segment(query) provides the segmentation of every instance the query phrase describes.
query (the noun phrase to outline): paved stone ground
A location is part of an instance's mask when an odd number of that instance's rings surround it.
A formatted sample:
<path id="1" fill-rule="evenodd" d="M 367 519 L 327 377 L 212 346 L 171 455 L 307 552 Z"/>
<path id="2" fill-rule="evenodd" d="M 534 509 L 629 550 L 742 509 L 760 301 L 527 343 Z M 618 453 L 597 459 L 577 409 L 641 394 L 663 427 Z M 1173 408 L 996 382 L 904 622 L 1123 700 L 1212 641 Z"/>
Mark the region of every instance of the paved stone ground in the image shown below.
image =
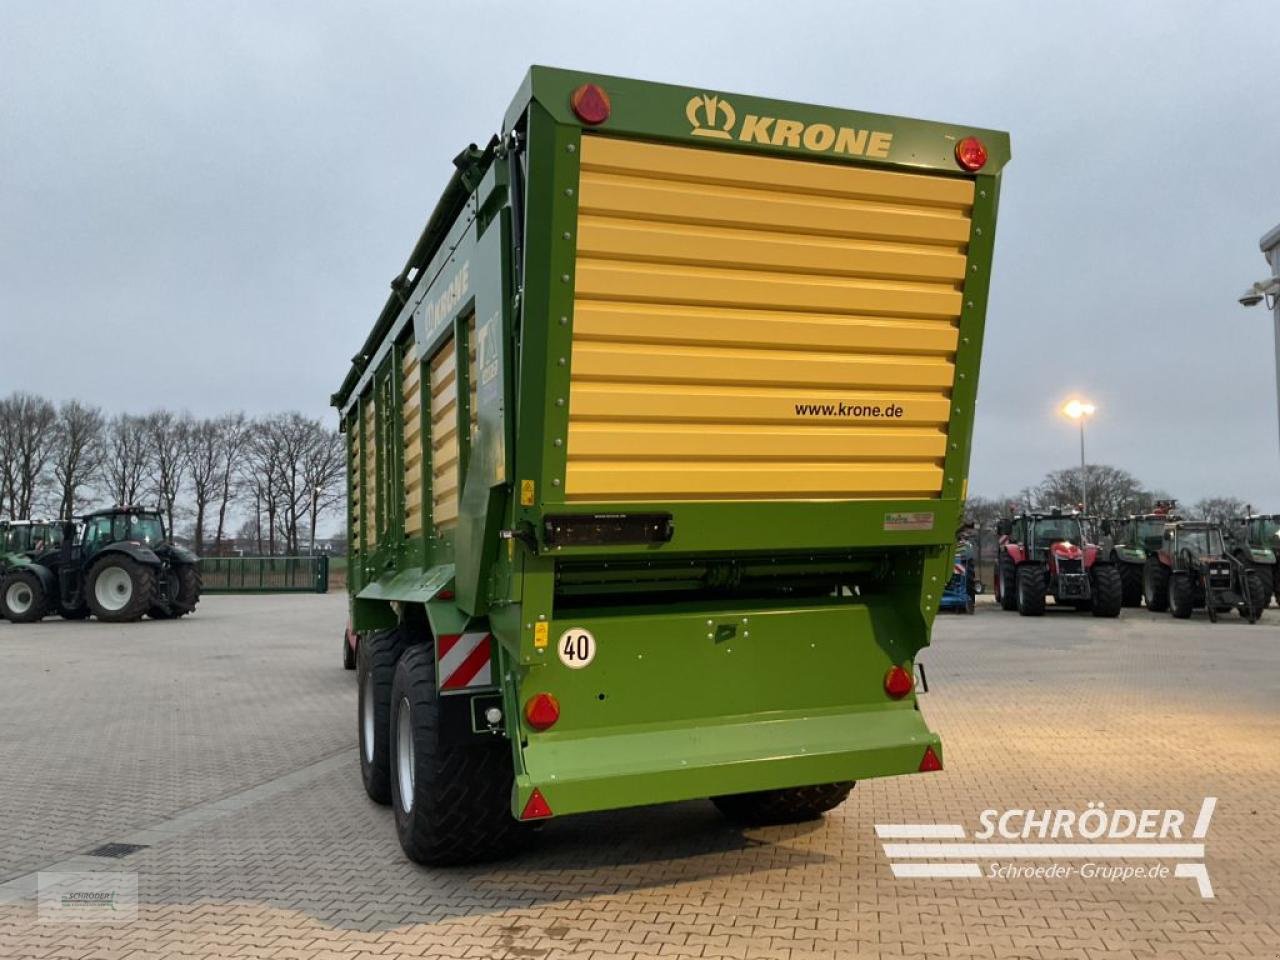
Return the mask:
<path id="1" fill-rule="evenodd" d="M 849 802 L 820 824 L 744 831 L 727 826 L 707 803 L 693 803 L 552 821 L 533 850 L 512 863 L 447 871 L 420 869 L 401 857 L 388 811 L 364 800 L 354 750 L 354 681 L 338 662 L 344 598 L 330 597 L 207 598 L 189 620 L 114 628 L 95 624 L 0 625 L 0 958 L 119 958 L 202 957 L 298 958 L 419 956 L 529 960 L 567 957 L 1076 957 L 1280 957 L 1280 758 L 1280 610 L 1252 629 L 1233 616 L 1217 625 L 1129 611 L 1117 622 L 1058 612 L 1032 622 L 982 604 L 976 617 L 943 617 L 925 659 L 932 690 L 921 700 L 931 725 L 945 737 L 947 769 L 938 774 L 862 783 Z M 1191 880 L 910 880 L 894 878 L 874 834 L 875 823 L 962 823 L 971 834 L 986 807 L 1177 807 L 1195 813 L 1206 795 L 1220 798 L 1205 844 L 1216 898 L 1204 900 Z M 33 901 L 34 871 L 53 867 L 122 870 L 137 873 L 142 904 L 135 922 L 78 924 L 40 922 Z M 118 862 L 83 855 L 105 840 L 147 843 L 148 847 Z"/>

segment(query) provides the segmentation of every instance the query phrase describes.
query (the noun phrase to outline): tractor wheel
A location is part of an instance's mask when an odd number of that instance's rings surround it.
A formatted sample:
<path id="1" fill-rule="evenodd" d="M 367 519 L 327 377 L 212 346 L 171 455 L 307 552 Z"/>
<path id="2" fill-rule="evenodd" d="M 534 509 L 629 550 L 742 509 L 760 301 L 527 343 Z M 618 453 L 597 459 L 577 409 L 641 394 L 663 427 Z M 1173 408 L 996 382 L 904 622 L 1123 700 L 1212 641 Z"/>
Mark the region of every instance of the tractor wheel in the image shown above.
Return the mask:
<path id="1" fill-rule="evenodd" d="M 1173 617 L 1180 619 L 1186 619 L 1190 617 L 1194 608 L 1194 585 L 1189 575 L 1183 572 L 1175 572 L 1168 578 L 1168 608 Z"/>
<path id="2" fill-rule="evenodd" d="M 1280 562 L 1278 562 L 1273 569 L 1274 580 L 1272 592 L 1278 606 L 1280 606 Z"/>
<path id="3" fill-rule="evenodd" d="M 1264 580 L 1256 570 L 1249 569 L 1244 572 L 1244 592 L 1247 603 L 1252 613 L 1252 617 L 1249 616 L 1249 612 L 1244 609 L 1240 610 L 1241 616 L 1255 620 L 1261 616 L 1269 601 L 1269 594 Z"/>
<path id="4" fill-rule="evenodd" d="M 86 581 L 86 595 L 88 606 L 97 619 L 107 622 L 133 622 L 139 620 L 155 605 L 156 586 L 155 571 L 123 554 L 112 553 L 92 565 Z"/>
<path id="5" fill-rule="evenodd" d="M 1019 567 L 1017 571 L 1017 609 L 1021 616 L 1040 616 L 1044 614 L 1047 585 L 1044 570 L 1040 565 L 1032 563 Z"/>
<path id="6" fill-rule="evenodd" d="M 856 784 L 852 780 L 802 787 L 718 796 L 711 798 L 714 804 L 726 818 L 746 826 L 761 826 L 794 823 L 816 820 L 845 801 Z"/>
<path id="7" fill-rule="evenodd" d="M 1017 597 L 1016 574 L 1015 568 L 1010 564 L 1001 562 L 998 566 L 996 586 L 1001 609 L 1005 611 L 1012 611 L 1017 609 Z"/>
<path id="8" fill-rule="evenodd" d="M 1124 588 L 1121 571 L 1113 564 L 1096 564 L 1092 571 L 1092 596 L 1091 610 L 1094 617 L 1118 617 L 1123 606 Z"/>
<path id="9" fill-rule="evenodd" d="M 357 666 L 357 658 L 356 653 L 351 646 L 349 633 L 344 631 L 342 642 L 343 651 L 342 656 L 343 668 L 346 670 L 355 670 Z"/>
<path id="10" fill-rule="evenodd" d="M 1122 585 L 1122 606 L 1128 608 L 1142 607 L 1144 596 L 1144 571 L 1141 565 L 1116 560 L 1115 567 L 1119 573 Z"/>
<path id="11" fill-rule="evenodd" d="M 391 799 L 389 742 L 391 689 L 396 664 L 404 650 L 405 642 L 399 628 L 370 633 L 359 646 L 357 673 L 358 691 L 358 731 L 362 780 L 368 797 L 378 803 L 387 805 Z"/>
<path id="12" fill-rule="evenodd" d="M 200 599 L 202 587 L 202 577 L 196 564 L 182 563 L 170 567 L 169 576 L 176 578 L 177 590 L 173 589 L 173 581 L 170 582 L 170 612 L 175 617 L 181 617 L 193 612 Z"/>
<path id="13" fill-rule="evenodd" d="M 471 863 L 510 855 L 518 849 L 528 832 L 527 826 L 513 817 L 510 806 L 515 774 L 510 747 L 503 738 L 458 742 L 452 742 L 442 737 L 434 650 L 427 644 L 411 644 L 396 665 L 391 691 L 391 784 L 397 836 L 406 855 L 415 862 L 438 866 Z"/>
<path id="14" fill-rule="evenodd" d="M 1260 564 L 1252 567 L 1253 572 L 1255 573 L 1263 589 L 1265 597 L 1262 606 L 1263 610 L 1270 604 L 1275 578 L 1275 565 Z"/>
<path id="15" fill-rule="evenodd" d="M 17 571 L 0 580 L 0 614 L 14 623 L 26 623 L 39 621 L 48 613 L 49 599 L 40 580 L 36 574 L 30 571 Z"/>
<path id="16" fill-rule="evenodd" d="M 976 595 L 970 592 L 966 594 L 966 600 L 963 612 L 968 615 L 973 615 L 976 611 Z"/>
<path id="17" fill-rule="evenodd" d="M 1170 570 L 1156 559 L 1150 559 L 1146 564 L 1144 570 L 1144 597 L 1147 608 L 1153 612 L 1163 612 L 1168 611 Z"/>

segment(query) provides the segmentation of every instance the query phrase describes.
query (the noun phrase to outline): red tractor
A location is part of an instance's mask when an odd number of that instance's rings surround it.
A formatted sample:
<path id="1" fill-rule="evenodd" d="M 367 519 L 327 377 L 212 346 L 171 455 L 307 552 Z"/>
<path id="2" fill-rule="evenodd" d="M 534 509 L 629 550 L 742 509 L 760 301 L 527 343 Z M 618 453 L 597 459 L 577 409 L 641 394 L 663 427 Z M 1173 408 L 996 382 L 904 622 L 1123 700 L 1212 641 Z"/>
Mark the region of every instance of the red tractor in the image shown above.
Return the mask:
<path id="1" fill-rule="evenodd" d="M 1078 610 L 1089 610 L 1097 617 L 1117 617 L 1121 611 L 1123 593 L 1121 575 L 1116 566 L 1103 558 L 1097 546 L 1086 541 L 1082 515 L 1056 508 L 1048 512 L 1029 512 L 998 521 L 997 532 L 999 539 L 995 580 L 996 597 L 1003 610 L 1017 610 L 1023 616 L 1043 616 L 1047 596 L 1052 595 L 1056 605 L 1073 607 Z"/>

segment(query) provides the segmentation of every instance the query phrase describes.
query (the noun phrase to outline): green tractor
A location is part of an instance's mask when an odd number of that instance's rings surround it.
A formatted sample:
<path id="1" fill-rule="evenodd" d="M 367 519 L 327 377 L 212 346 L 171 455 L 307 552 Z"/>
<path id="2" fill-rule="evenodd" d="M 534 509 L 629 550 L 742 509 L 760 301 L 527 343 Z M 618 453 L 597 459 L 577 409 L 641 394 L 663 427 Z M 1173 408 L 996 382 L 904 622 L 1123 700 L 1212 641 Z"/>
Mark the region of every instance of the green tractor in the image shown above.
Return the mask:
<path id="1" fill-rule="evenodd" d="M 1206 609 L 1211 622 L 1216 622 L 1218 614 L 1236 609 L 1251 625 L 1261 616 L 1269 599 L 1269 592 L 1253 566 L 1240 560 L 1228 551 L 1221 524 L 1206 520 L 1180 520 L 1164 524 L 1159 550 L 1145 563 L 1144 592 L 1147 607 L 1154 612 L 1169 611 L 1175 618 L 1188 619 L 1195 609 Z"/>
<path id="2" fill-rule="evenodd" d="M 1253 567 L 1270 595 L 1274 594 L 1279 605 L 1280 603 L 1280 515 L 1254 515 L 1250 509 L 1248 515 L 1231 521 L 1225 531 L 1232 554 L 1240 561 Z"/>
<path id="3" fill-rule="evenodd" d="M 1141 607 L 1144 596 L 1144 580 L 1147 563 L 1160 549 L 1165 527 L 1169 523 L 1181 519 L 1176 513 L 1176 500 L 1157 501 L 1154 512 L 1104 520 L 1101 524 L 1104 553 L 1119 571 L 1122 584 L 1122 603 L 1124 607 Z"/>
<path id="4" fill-rule="evenodd" d="M 199 600 L 201 583 L 197 557 L 189 551 L 169 542 L 159 511 L 115 507 L 86 515 L 78 537 L 72 524 L 65 524 L 60 545 L 32 556 L 29 562 L 5 573 L 0 582 L 0 614 L 14 622 L 35 622 L 53 611 L 68 619 L 83 619 L 91 614 L 105 622 L 132 622 L 148 615 L 156 619 L 171 619 L 192 612 Z"/>
<path id="5" fill-rule="evenodd" d="M 53 521 L 24 519 L 0 521 L 0 582 L 8 581 L 10 574 L 17 574 L 29 566 L 36 557 L 51 549 L 56 549 L 62 540 L 63 530 L 62 524 Z M 13 593 L 13 602 L 18 608 L 22 607 L 28 592 L 24 584 L 25 578 L 15 576 L 8 586 Z M 0 591 L 0 616 L 4 616 L 6 591 Z"/>
<path id="6" fill-rule="evenodd" d="M 59 544 L 62 539 L 62 523 L 38 519 L 24 520 L 0 520 L 0 576 L 16 567 L 25 565 L 31 557 Z"/>

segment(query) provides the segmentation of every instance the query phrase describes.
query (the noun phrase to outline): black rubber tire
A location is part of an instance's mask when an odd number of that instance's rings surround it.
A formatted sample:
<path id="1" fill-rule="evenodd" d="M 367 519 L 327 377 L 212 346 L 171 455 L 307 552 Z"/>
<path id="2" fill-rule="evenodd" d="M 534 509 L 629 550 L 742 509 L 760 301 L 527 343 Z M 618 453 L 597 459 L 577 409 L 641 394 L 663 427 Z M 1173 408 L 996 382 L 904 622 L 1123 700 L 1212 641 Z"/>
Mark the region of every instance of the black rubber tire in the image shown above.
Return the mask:
<path id="1" fill-rule="evenodd" d="M 1272 587 L 1272 592 L 1277 606 L 1280 606 L 1280 561 L 1273 568 L 1274 581 Z"/>
<path id="2" fill-rule="evenodd" d="M 342 657 L 343 668 L 346 670 L 355 670 L 357 666 L 357 659 L 356 652 L 352 649 L 347 632 L 345 630 L 342 637 L 342 646 L 343 650 Z"/>
<path id="3" fill-rule="evenodd" d="M 1020 616 L 1042 616 L 1045 611 L 1045 605 L 1047 585 L 1044 569 L 1039 564 L 1029 563 L 1017 568 L 1017 608 Z"/>
<path id="4" fill-rule="evenodd" d="M 1261 617 L 1269 601 L 1269 594 L 1264 579 L 1255 569 L 1246 569 L 1244 573 L 1244 590 L 1247 602 L 1252 609 L 1253 619 Z M 1248 614 L 1245 610 L 1240 609 L 1241 616 L 1248 618 Z"/>
<path id="5" fill-rule="evenodd" d="M 1121 570 L 1111 564 L 1095 564 L 1091 571 L 1091 584 L 1092 594 L 1091 611 L 1094 617 L 1114 618 L 1119 616 L 1123 605 L 1124 589 Z"/>
<path id="6" fill-rule="evenodd" d="M 121 553 L 110 553 L 93 564 L 86 578 L 85 594 L 88 607 L 98 620 L 106 622 L 134 622 L 139 620 L 155 606 L 156 586 L 155 570 Z M 126 572 L 132 581 L 132 591 L 129 601 L 119 609 L 111 610 L 103 607 L 98 601 L 95 588 L 98 578 L 110 568 L 118 568 Z"/>
<path id="7" fill-rule="evenodd" d="M 1144 568 L 1144 598 L 1146 605 L 1150 611 L 1160 613 L 1168 610 L 1168 595 L 1170 570 L 1156 559 L 1149 559 Z"/>
<path id="8" fill-rule="evenodd" d="M 972 593 L 968 593 L 966 597 L 966 602 L 962 612 L 968 615 L 974 615 L 976 612 L 976 596 Z"/>
<path id="9" fill-rule="evenodd" d="M 1263 609 L 1270 605 L 1275 577 L 1275 565 L 1267 564 L 1257 564 L 1245 569 L 1252 569 L 1256 575 L 1266 594 Z"/>
<path id="10" fill-rule="evenodd" d="M 176 596 L 171 599 L 170 611 L 173 616 L 181 617 L 193 612 L 199 602 L 202 589 L 202 578 L 197 564 L 183 563 L 173 565 L 170 569 L 172 573 L 176 573 L 178 585 Z"/>
<path id="11" fill-rule="evenodd" d="M 726 818 L 745 825 L 760 826 L 803 822 L 817 819 L 844 802 L 855 785 L 852 781 L 712 797 L 712 801 Z"/>
<path id="12" fill-rule="evenodd" d="M 383 805 L 391 803 L 389 742 L 391 689 L 396 664 L 405 648 L 402 632 L 398 629 L 371 632 L 360 643 L 357 667 L 357 719 L 361 773 L 365 790 L 370 799 Z"/>
<path id="13" fill-rule="evenodd" d="M 1007 611 L 1017 610 L 1017 598 L 1016 571 L 1011 563 L 1001 562 L 998 567 L 997 574 L 999 595 L 998 599 L 1002 610 Z"/>
<path id="14" fill-rule="evenodd" d="M 1174 572 L 1168 579 L 1168 609 L 1174 618 L 1183 619 L 1191 618 L 1194 607 L 1194 584 L 1189 574 L 1182 572 Z"/>
<path id="15" fill-rule="evenodd" d="M 391 692 L 391 771 L 392 803 L 399 843 L 407 856 L 415 862 L 435 866 L 466 864 L 507 857 L 519 849 L 528 834 L 528 826 L 513 817 L 511 807 L 514 772 L 510 743 L 504 738 L 451 742 L 441 740 L 434 650 L 427 644 L 413 644 L 404 653 L 397 664 Z M 403 730 L 412 743 L 412 788 L 408 803 L 402 793 L 401 751 L 396 747 Z"/>
<path id="16" fill-rule="evenodd" d="M 27 623 L 36 622 L 44 618 L 49 611 L 49 599 L 41 581 L 36 574 L 28 570 L 17 570 L 0 579 L 0 615 L 14 623 Z M 10 605 L 8 599 L 10 590 L 30 596 L 24 609 L 17 613 Z"/>
<path id="17" fill-rule="evenodd" d="M 1137 608 L 1142 606 L 1144 598 L 1144 567 L 1138 564 L 1117 560 L 1115 566 L 1120 575 L 1122 587 L 1122 607 L 1129 608 Z"/>

